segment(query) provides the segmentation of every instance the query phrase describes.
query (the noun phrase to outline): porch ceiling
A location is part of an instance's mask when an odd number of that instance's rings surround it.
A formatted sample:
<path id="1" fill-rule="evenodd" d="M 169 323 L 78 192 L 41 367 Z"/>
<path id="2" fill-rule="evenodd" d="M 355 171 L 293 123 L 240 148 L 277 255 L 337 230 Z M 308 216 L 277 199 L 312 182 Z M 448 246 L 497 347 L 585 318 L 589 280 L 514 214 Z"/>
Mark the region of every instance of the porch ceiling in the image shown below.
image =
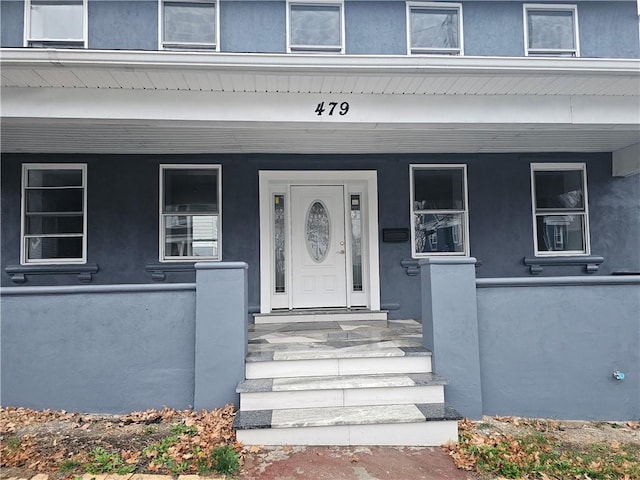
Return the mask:
<path id="1" fill-rule="evenodd" d="M 640 142 L 640 60 L 374 56 L 274 55 L 14 49 L 2 49 L 2 152 L 191 153 L 263 152 L 268 153 L 477 152 L 572 151 L 613 151 Z M 349 101 L 352 111 L 345 117 L 318 117 L 313 110 L 319 101 Z"/>

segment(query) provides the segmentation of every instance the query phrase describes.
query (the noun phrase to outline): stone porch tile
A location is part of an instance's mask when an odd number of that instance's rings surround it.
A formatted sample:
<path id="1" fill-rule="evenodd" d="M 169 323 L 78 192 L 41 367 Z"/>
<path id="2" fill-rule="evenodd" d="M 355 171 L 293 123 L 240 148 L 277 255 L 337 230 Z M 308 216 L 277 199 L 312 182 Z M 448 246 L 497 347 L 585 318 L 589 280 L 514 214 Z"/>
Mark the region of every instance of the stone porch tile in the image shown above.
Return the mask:
<path id="1" fill-rule="evenodd" d="M 130 480 L 174 480 L 172 476 L 168 475 L 163 475 L 143 474 L 133 474 Z"/>

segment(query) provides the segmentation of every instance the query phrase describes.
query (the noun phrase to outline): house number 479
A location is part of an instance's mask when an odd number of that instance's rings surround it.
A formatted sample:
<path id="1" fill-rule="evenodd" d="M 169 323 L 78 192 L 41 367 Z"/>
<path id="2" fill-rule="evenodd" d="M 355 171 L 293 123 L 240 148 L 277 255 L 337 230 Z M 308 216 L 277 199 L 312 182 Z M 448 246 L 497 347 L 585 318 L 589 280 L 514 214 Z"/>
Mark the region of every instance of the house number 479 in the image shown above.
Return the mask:
<path id="1" fill-rule="evenodd" d="M 346 115 L 349 110 L 349 103 L 345 101 L 341 103 L 335 102 L 327 102 L 326 107 L 325 106 L 325 101 L 318 104 L 315 111 L 319 117 L 326 114 L 333 117 L 335 109 L 338 107 L 337 113 L 342 116 Z"/>

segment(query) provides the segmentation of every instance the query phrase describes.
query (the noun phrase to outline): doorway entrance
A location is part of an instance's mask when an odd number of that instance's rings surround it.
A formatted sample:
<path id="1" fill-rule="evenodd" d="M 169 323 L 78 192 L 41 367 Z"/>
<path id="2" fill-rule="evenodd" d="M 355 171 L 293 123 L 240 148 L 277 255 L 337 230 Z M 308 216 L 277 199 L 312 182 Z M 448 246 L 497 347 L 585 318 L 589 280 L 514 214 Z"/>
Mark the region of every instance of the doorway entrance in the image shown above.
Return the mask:
<path id="1" fill-rule="evenodd" d="M 260 171 L 260 224 L 261 314 L 283 309 L 351 308 L 358 307 L 379 310 L 379 296 L 377 218 L 377 174 L 370 171 L 330 172 L 318 171 Z"/>

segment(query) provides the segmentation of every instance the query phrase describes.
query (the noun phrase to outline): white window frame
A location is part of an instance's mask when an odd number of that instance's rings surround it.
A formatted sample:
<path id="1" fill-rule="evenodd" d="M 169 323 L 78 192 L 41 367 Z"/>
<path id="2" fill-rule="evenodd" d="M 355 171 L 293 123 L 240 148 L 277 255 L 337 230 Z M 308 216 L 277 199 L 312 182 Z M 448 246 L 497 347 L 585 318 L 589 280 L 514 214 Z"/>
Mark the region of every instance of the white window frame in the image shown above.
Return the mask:
<path id="1" fill-rule="evenodd" d="M 178 262 L 201 261 L 222 261 L 222 165 L 218 164 L 160 164 L 159 173 L 159 261 L 163 263 Z M 217 170 L 218 207 L 217 238 L 217 256 L 181 256 L 177 257 L 165 256 L 165 240 L 164 217 L 166 215 L 176 216 L 180 213 L 173 212 L 169 214 L 164 214 L 164 170 L 206 170 Z M 198 214 L 198 212 L 189 212 L 190 215 Z"/>
<path id="2" fill-rule="evenodd" d="M 524 3 L 523 8 L 524 42 L 525 56 L 564 56 L 571 53 L 573 57 L 580 57 L 580 51 L 577 4 L 532 4 Z M 574 49 L 529 49 L 529 42 L 528 19 L 528 13 L 533 11 L 545 12 L 560 11 L 568 11 L 572 12 L 573 21 Z"/>
<path id="3" fill-rule="evenodd" d="M 459 56 L 464 56 L 463 12 L 461 3 L 429 2 L 423 2 L 407 1 L 406 6 L 407 44 L 407 55 L 436 55 Z M 459 48 L 427 48 L 421 47 L 413 48 L 411 40 L 411 16 L 412 10 L 458 10 L 458 37 Z"/>
<path id="4" fill-rule="evenodd" d="M 287 53 L 306 53 L 345 54 L 345 25 L 344 0 L 287 0 L 286 5 L 286 41 Z M 296 5 L 315 6 L 339 6 L 340 12 L 340 34 L 341 40 L 340 45 L 336 47 L 316 45 L 292 45 L 291 40 L 291 30 L 290 26 L 291 16 L 291 7 Z"/>
<path id="5" fill-rule="evenodd" d="M 22 265 L 31 265 L 35 264 L 44 265 L 71 264 L 86 264 L 87 260 L 87 199 L 88 195 L 87 186 L 87 165 L 84 163 L 24 163 L 22 167 L 21 192 L 21 224 L 20 247 L 20 256 Z M 26 207 L 28 175 L 30 170 L 80 170 L 82 174 L 83 206 L 83 211 L 82 254 L 81 258 L 62 258 L 28 259 L 28 253 L 25 247 L 26 239 L 29 236 L 44 237 L 42 236 L 57 237 L 68 237 L 77 236 L 77 234 L 52 234 L 30 235 L 26 235 Z"/>
<path id="6" fill-rule="evenodd" d="M 219 0 L 158 0 L 158 45 L 159 50 L 187 51 L 191 50 L 204 51 L 211 51 L 220 52 L 220 4 Z M 164 42 L 164 5 L 166 2 L 171 3 L 192 3 L 213 4 L 215 9 L 215 45 L 205 43 L 179 42 Z"/>
<path id="7" fill-rule="evenodd" d="M 25 0 L 24 3 L 25 7 L 24 14 L 24 47 L 31 47 L 32 42 L 36 43 L 41 42 L 45 44 L 49 43 L 53 46 L 50 48 L 66 48 L 64 47 L 55 47 L 55 44 L 76 44 L 82 48 L 88 48 L 88 9 L 87 0 L 70 1 L 67 3 L 82 3 L 83 13 L 83 35 L 81 39 L 57 39 L 35 38 L 31 35 L 31 8 L 32 0 Z M 45 46 L 41 48 L 46 48 L 46 44 Z"/>
<path id="8" fill-rule="evenodd" d="M 531 163 L 531 201 L 532 211 L 533 233 L 534 251 L 536 257 L 545 257 L 590 255 L 590 240 L 589 217 L 586 163 Z M 535 176 L 535 172 L 540 171 L 578 171 L 582 171 L 584 212 L 579 212 L 571 211 L 571 215 L 579 215 L 584 216 L 584 236 L 585 250 L 549 251 L 539 249 L 538 244 L 537 216 L 542 214 L 537 212 L 536 203 Z M 543 214 L 549 215 L 567 215 L 566 210 L 572 209 L 550 209 Z"/>
<path id="9" fill-rule="evenodd" d="M 410 174 L 410 218 L 412 258 L 426 258 L 438 256 L 459 256 L 468 257 L 470 252 L 469 233 L 469 214 L 468 191 L 467 164 L 409 164 Z M 414 192 L 415 188 L 414 177 L 415 170 L 451 170 L 458 169 L 462 170 L 463 178 L 463 189 L 464 209 L 438 209 L 416 210 L 414 204 Z M 463 238 L 463 252 L 416 252 L 415 223 L 415 213 L 440 214 L 462 214 L 463 220 L 461 225 Z M 431 241 L 428 237 L 426 241 Z"/>

